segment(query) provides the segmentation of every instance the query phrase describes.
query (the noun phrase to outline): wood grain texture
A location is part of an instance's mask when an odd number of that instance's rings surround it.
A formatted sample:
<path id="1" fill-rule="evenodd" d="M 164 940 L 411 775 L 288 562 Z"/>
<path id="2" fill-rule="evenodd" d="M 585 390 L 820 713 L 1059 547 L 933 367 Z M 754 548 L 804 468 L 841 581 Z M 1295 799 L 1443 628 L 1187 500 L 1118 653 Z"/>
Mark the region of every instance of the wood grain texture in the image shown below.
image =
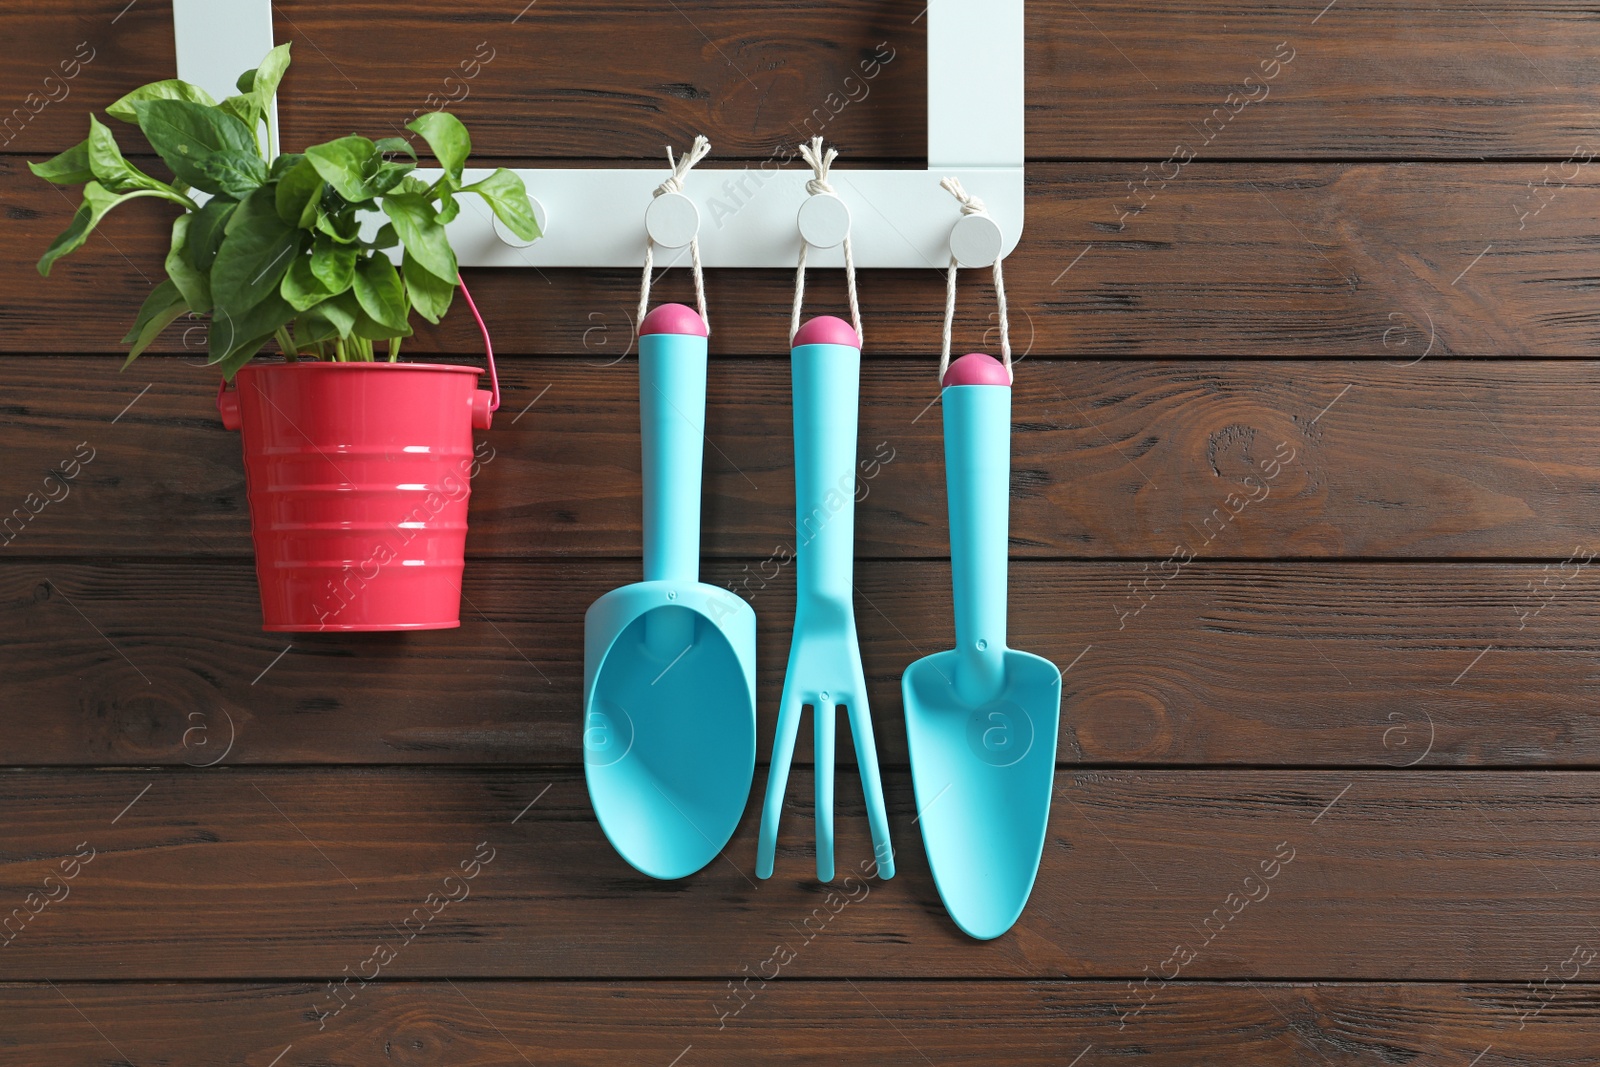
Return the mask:
<path id="1" fill-rule="evenodd" d="M 1600 775 L 1591 772 L 1093 771 L 1058 773 L 1050 833 L 1029 908 L 1003 940 L 976 942 L 959 933 L 941 908 L 917 836 L 907 774 L 892 770 L 884 781 L 900 872 L 888 883 L 863 878 L 872 856 L 858 793 L 847 778 L 837 791 L 839 880 L 831 892 L 814 881 L 809 772 L 793 773 L 774 879 L 752 879 L 758 805 L 752 804 L 723 857 L 686 881 L 658 882 L 633 872 L 608 846 L 592 814 L 581 774 L 563 770 L 241 769 L 16 771 L 0 780 L 0 901 L 26 909 L 29 891 L 55 893 L 0 951 L 0 980 L 332 977 L 359 968 L 380 940 L 394 939 L 385 977 L 741 977 L 790 941 L 785 977 L 1143 978 L 1144 968 L 1186 978 L 1521 980 L 1556 971 L 1578 943 L 1594 944 L 1600 881 L 1594 842 L 1600 830 Z M 68 856 L 93 849 L 72 880 L 44 881 Z M 481 851 L 476 877 L 460 883 Z"/>
<path id="2" fill-rule="evenodd" d="M 1600 763 L 1600 725 L 1590 713 L 1600 677 L 1600 590 L 1590 569 L 1563 585 L 1560 567 L 1496 565 L 1308 565 L 1199 562 L 1138 600 L 1144 565 L 1030 562 L 1012 565 L 1011 643 L 1066 667 L 1059 760 L 1071 765 L 1595 766 Z M 8 716 L 3 762 L 7 765 L 429 763 L 580 765 L 583 613 L 594 597 L 637 576 L 631 562 L 475 562 L 467 569 L 461 630 L 409 635 L 278 635 L 261 633 L 254 571 L 244 562 L 51 562 L 0 565 L 0 671 L 8 703 L 27 712 Z M 858 567 L 856 610 L 881 763 L 906 765 L 899 677 L 913 657 L 953 645 L 947 566 L 929 562 L 864 562 Z M 764 761 L 773 736 L 793 617 L 792 571 L 750 594 L 758 617 L 758 759 Z M 737 580 L 741 569 L 725 562 L 707 569 L 709 581 Z M 798 759 L 809 762 L 810 730 L 805 730 Z"/>
<path id="3" fill-rule="evenodd" d="M 786 7 L 779 19 L 734 0 L 663 5 L 613 0 L 603 21 L 581 0 L 544 0 L 518 17 L 519 4 L 455 4 L 445 16 L 425 0 L 333 4 L 288 0 L 277 4 L 276 35 L 296 47 L 281 106 L 286 143 L 299 145 L 359 131 L 378 137 L 405 123 L 414 109 L 448 106 L 470 125 L 479 154 L 534 159 L 589 157 L 660 159 L 661 145 L 708 135 L 722 158 L 765 158 L 779 145 L 822 131 L 852 158 L 920 160 L 926 151 L 925 29 L 916 0 L 864 5 L 836 0 Z M 1028 153 L 1033 159 L 1163 159 L 1181 142 L 1211 158 L 1567 158 L 1577 142 L 1594 142 L 1592 55 L 1600 34 L 1579 0 L 1495 5 L 1343 2 L 1285 5 L 1249 0 L 1223 11 L 1186 3 L 1031 3 L 1027 13 Z M 0 99 L 14 112 L 0 151 L 52 154 L 83 138 L 83 116 L 139 84 L 174 74 L 170 4 L 147 0 L 124 12 L 125 0 L 77 0 L 66 18 L 58 5 L 22 0 L 0 13 L 0 38 L 30 41 L 27 59 L 0 71 Z M 1213 117 L 1232 92 L 1257 99 L 1225 122 Z M 62 88 L 59 63 L 80 53 L 94 57 Z M 859 65 L 882 53 L 894 58 L 869 81 Z M 1295 57 L 1265 81 L 1260 63 L 1276 54 Z M 1227 132 L 1207 137 L 1206 119 Z"/>
<path id="4" fill-rule="evenodd" d="M 518 14 L 523 4 L 458 3 L 444 13 L 430 1 L 316 3 L 316 0 L 275 2 L 275 40 L 293 43 L 293 66 L 283 83 L 279 106 L 284 145 L 299 147 L 353 133 L 407 136 L 404 126 L 419 112 L 445 107 L 467 122 L 479 158 L 553 159 L 578 157 L 658 161 L 665 168 L 663 144 L 684 145 L 705 133 L 723 158 L 765 159 L 779 145 L 824 133 L 860 158 L 919 159 L 926 157 L 926 51 L 922 26 L 914 23 L 923 5 L 916 1 L 856 4 L 832 0 L 784 9 L 781 19 L 763 15 L 736 0 L 657 5 L 640 0 L 610 2 L 599 17 L 594 6 L 580 0 L 543 0 Z M 55 153 L 84 138 L 86 110 L 99 109 L 143 83 L 175 74 L 171 4 L 147 0 L 117 17 L 125 3 L 77 0 L 74 18 L 62 19 L 58 7 L 34 1 L 8 5 L 0 18 L 0 37 L 35 41 L 34 61 L 0 75 L 0 98 L 21 107 L 28 92 L 61 94 L 57 56 L 93 55 L 65 85 L 70 94 L 24 123 L 25 107 L 1 139 L 5 153 Z M 59 84 L 43 88 L 42 78 L 56 74 Z"/>
<path id="5" fill-rule="evenodd" d="M 1365 362 L 1133 363 L 1029 360 L 1021 364 L 1015 389 L 1010 534 L 1018 558 L 1242 558 L 1289 557 L 1534 558 L 1559 562 L 1592 545 L 1600 511 L 1600 432 L 1592 415 L 1600 376 L 1594 363 L 1425 361 L 1407 367 Z M 0 516 L 10 516 L 3 553 L 31 556 L 250 556 L 240 439 L 219 426 L 211 374 L 174 359 L 142 361 L 123 374 L 111 358 L 0 359 L 0 427 L 11 449 L 0 477 Z M 468 552 L 472 558 L 638 556 L 641 546 L 637 361 L 601 367 L 574 359 L 505 360 L 505 407 L 480 444 L 481 472 L 474 482 Z M 767 574 L 794 551 L 790 373 L 786 359 L 717 359 L 709 377 L 703 553 Z M 869 360 L 863 372 L 855 551 L 863 558 L 948 557 L 941 418 L 928 364 Z M 26 503 L 52 470 L 91 450 L 68 495 L 42 508 Z"/>
<path id="6" fill-rule="evenodd" d="M 1055 803 L 1039 881 L 1019 925 L 994 943 L 966 940 L 941 908 L 916 821 L 897 683 L 910 658 L 952 644 L 940 416 L 931 387 L 944 290 L 937 269 L 867 273 L 862 445 L 856 604 L 900 875 L 876 881 L 853 769 L 838 789 L 839 883 L 814 882 L 810 747 L 802 739 L 773 880 L 754 880 L 755 823 L 793 612 L 787 271 L 713 271 L 704 577 L 749 595 L 760 619 L 757 793 L 724 857 L 680 883 L 649 881 L 619 860 L 595 824 L 580 768 L 581 612 L 595 596 L 636 576 L 640 541 L 633 271 L 470 271 L 502 354 L 507 393 L 474 494 L 461 630 L 352 637 L 260 633 L 238 441 L 215 418 L 202 322 L 181 321 L 126 375 L 111 354 L 161 267 L 168 216 L 133 204 L 44 281 L 31 266 L 73 206 L 24 167 L 81 139 L 85 112 L 173 69 L 170 2 L 16 0 L 0 9 L 0 192 L 9 252 L 0 265 L 0 919 L 0 1062 L 28 1067 L 217 1063 L 240 1067 L 734 1063 L 1524 1067 L 1592 1063 L 1599 1035 L 1600 597 L 1592 569 L 1600 473 L 1594 92 L 1600 24 L 1579 0 L 1204 5 L 1096 0 L 1028 5 L 1028 223 L 1006 270 L 1017 352 L 1011 517 L 1010 641 L 1066 668 Z M 479 160 L 530 165 L 655 165 L 663 144 L 710 136 L 709 186 L 815 131 L 841 145 L 845 165 L 920 166 L 926 134 L 923 3 L 822 0 L 770 10 L 740 0 L 471 3 L 278 0 L 277 34 L 296 45 L 281 112 L 287 144 L 392 130 L 445 102 L 471 126 Z M 997 348 L 988 281 L 965 273 L 957 349 Z M 476 360 L 480 340 L 461 312 L 410 345 L 411 355 Z M 837 271 L 812 276 L 811 309 L 838 310 Z M 657 296 L 683 300 L 689 285 L 673 271 Z"/>
<path id="7" fill-rule="evenodd" d="M 1336 356 L 1402 363 L 1442 355 L 1592 356 L 1600 339 L 1600 321 L 1587 280 L 1600 273 L 1600 247 L 1591 239 L 1600 193 L 1583 168 L 1565 167 L 1566 184 L 1545 182 L 1543 164 L 1218 164 L 1199 161 L 1163 182 L 1157 165 L 1108 163 L 1042 164 L 1029 167 L 1026 233 L 1005 264 L 1015 348 L 1039 356 Z M 172 215 L 151 201 L 127 205 L 45 280 L 32 263 L 70 219 L 74 200 L 28 174 L 20 159 L 0 159 L 0 201 L 6 205 L 8 242 L 19 252 L 0 261 L 0 351 L 114 352 L 150 286 L 160 280 Z M 590 362 L 607 362 L 628 348 L 639 282 L 636 270 L 469 270 L 470 281 L 504 353 L 580 355 Z M 707 274 L 714 354 L 786 353 L 792 271 L 727 270 Z M 868 271 L 860 279 L 870 354 L 926 359 L 938 350 L 944 281 L 931 262 L 927 271 Z M 956 346 L 996 348 L 992 294 L 984 271 L 964 272 Z M 481 338 L 463 309 L 437 329 L 421 328 L 413 352 L 481 353 Z M 182 318 L 165 333 L 157 350 L 196 355 L 204 349 L 204 327 Z M 812 277 L 810 310 L 839 311 L 843 286 L 831 270 Z M 656 286 L 658 299 L 689 299 L 687 272 L 677 271 Z"/>
<path id="8" fill-rule="evenodd" d="M 1581 69 L 1580 56 L 1595 29 L 1578 4 L 1501 2 L 1487 9 L 1468 0 L 1435 4 L 1313 0 L 1309 3 L 1212 6 L 1168 0 L 1143 5 L 1114 0 L 1029 5 L 1029 154 L 1049 158 L 1165 158 L 1180 143 L 1207 156 L 1245 158 L 1381 157 L 1417 159 L 1544 155 L 1565 159 L 1577 141 L 1595 141 L 1592 108 L 1584 101 L 1596 85 L 1594 71 Z M 1258 100 L 1240 109 L 1221 135 L 1208 137 L 1204 124 L 1220 108 L 1239 108 L 1229 92 Z M 1262 67 L 1273 56 L 1294 56 L 1286 65 Z"/>
<path id="9" fill-rule="evenodd" d="M 740 1014 L 730 1015 L 725 982 L 393 982 L 367 985 L 320 1030 L 309 1014 L 326 987 L 312 984 L 241 984 L 2 985 L 0 999 L 9 1017 L 4 1049 L 14 1067 L 101 1067 L 113 1053 L 135 1063 L 225 1063 L 263 1067 L 283 1053 L 282 1065 L 446 1062 L 463 1067 L 513 1067 L 527 1062 L 604 1067 L 622 1063 L 737 1066 L 770 1061 L 779 1048 L 785 1064 L 920 1067 L 939 1065 L 1060 1067 L 1080 1055 L 1079 1066 L 1193 1067 L 1197 1063 L 1250 1067 L 1386 1067 L 1400 1062 L 1425 1067 L 1466 1064 L 1492 1044 L 1495 1063 L 1557 1067 L 1586 1062 L 1600 1036 L 1600 1001 L 1593 986 L 1573 984 L 1519 1030 L 1518 1022 L 1539 1000 L 1522 984 L 1480 985 L 1254 982 L 1222 985 L 1176 983 L 1138 1019 L 1119 1028 L 1117 1012 L 1127 990 L 1118 982 L 917 982 L 858 980 L 853 984 L 783 979 L 744 997 Z"/>

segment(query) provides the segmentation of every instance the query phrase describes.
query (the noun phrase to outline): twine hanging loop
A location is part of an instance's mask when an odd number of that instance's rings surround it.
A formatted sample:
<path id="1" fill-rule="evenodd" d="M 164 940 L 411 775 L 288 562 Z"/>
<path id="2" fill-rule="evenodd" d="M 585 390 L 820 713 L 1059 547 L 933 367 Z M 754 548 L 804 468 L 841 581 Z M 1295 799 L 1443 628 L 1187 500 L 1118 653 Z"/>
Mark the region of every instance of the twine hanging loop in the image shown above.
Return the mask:
<path id="1" fill-rule="evenodd" d="M 665 147 L 671 173 L 653 192 L 652 199 L 669 194 L 682 194 L 686 178 L 695 165 L 705 158 L 712 148 L 704 135 L 696 137 L 690 150 L 675 159 L 672 146 Z M 710 328 L 706 302 L 698 231 L 689 243 L 697 309 L 709 332 Z M 647 227 L 646 245 L 636 323 L 642 323 L 648 311 L 653 263 L 653 249 L 655 242 Z"/>
<path id="2" fill-rule="evenodd" d="M 956 300 L 958 262 L 953 253 L 947 271 L 946 303 L 942 332 L 942 343 L 939 376 L 941 384 L 950 362 L 952 339 L 952 329 Z M 1009 381 L 1013 379 L 1012 353 L 1009 338 L 1008 309 L 1003 277 L 1001 257 L 997 256 L 993 263 L 993 278 L 997 302 L 1002 357 Z M 958 201 L 963 216 L 974 215 L 989 216 L 983 200 L 965 191 L 958 177 L 950 176 L 941 180 L 940 185 Z"/>
<path id="3" fill-rule="evenodd" d="M 824 152 L 822 136 L 814 136 L 811 141 L 798 146 L 799 154 L 813 170 L 813 177 L 806 182 L 807 193 L 811 196 L 838 196 L 829 179 L 829 171 L 838 154 L 837 149 L 829 146 Z M 864 346 L 864 335 L 859 305 L 850 233 L 847 228 L 842 243 L 851 323 L 859 340 Z M 790 344 L 799 331 L 805 287 L 805 274 L 810 243 L 802 233 L 791 314 Z"/>

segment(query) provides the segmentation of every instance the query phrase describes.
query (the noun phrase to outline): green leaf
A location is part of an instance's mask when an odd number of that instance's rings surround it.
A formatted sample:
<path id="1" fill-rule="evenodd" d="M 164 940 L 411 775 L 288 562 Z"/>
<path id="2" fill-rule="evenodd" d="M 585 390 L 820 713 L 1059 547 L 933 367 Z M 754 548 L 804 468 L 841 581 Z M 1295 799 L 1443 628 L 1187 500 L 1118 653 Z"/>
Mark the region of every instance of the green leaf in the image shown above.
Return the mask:
<path id="1" fill-rule="evenodd" d="M 58 185 L 79 185 L 92 180 L 94 176 L 90 166 L 88 141 L 86 140 L 43 163 L 28 163 L 30 170 L 38 177 Z"/>
<path id="2" fill-rule="evenodd" d="M 165 261 L 165 268 L 169 278 L 177 288 L 190 310 L 199 313 L 209 312 L 212 304 L 209 280 L 206 273 L 196 269 L 192 263 L 187 245 L 188 237 L 196 216 L 186 212 L 174 220 L 170 249 Z"/>
<path id="3" fill-rule="evenodd" d="M 203 88 L 178 79 L 169 79 L 144 85 L 123 96 L 105 109 L 107 114 L 124 122 L 137 123 L 138 119 L 135 106 L 138 102 L 153 100 L 182 100 L 206 106 L 216 106 L 216 100 Z"/>
<path id="4" fill-rule="evenodd" d="M 270 296 L 275 297 L 279 285 L 300 243 L 301 231 L 283 222 L 276 213 L 272 188 L 264 186 L 243 201 L 227 224 L 226 233 L 211 268 L 212 295 L 217 308 L 238 317 Z M 252 331 L 241 331 L 242 337 Z"/>
<path id="5" fill-rule="evenodd" d="M 209 364 L 229 363 L 237 358 L 239 366 L 259 350 L 278 328 L 291 320 L 295 313 L 294 309 L 274 291 L 263 300 L 247 310 L 240 312 L 230 311 L 220 305 L 214 309 L 209 337 Z M 225 366 L 225 373 L 231 377 L 232 371 Z"/>
<path id="6" fill-rule="evenodd" d="M 414 333 L 408 324 L 404 329 L 398 330 L 374 320 L 362 310 L 358 315 L 351 331 L 357 336 L 369 340 L 390 340 L 395 337 L 410 337 Z"/>
<path id="7" fill-rule="evenodd" d="M 190 263 L 198 271 L 208 274 L 224 237 L 226 228 L 238 206 L 238 202 L 228 197 L 215 197 L 210 200 L 194 215 L 187 234 L 186 245 Z"/>
<path id="8" fill-rule="evenodd" d="M 267 180 L 267 166 L 255 152 L 241 152 L 233 150 L 225 150 L 203 158 L 198 166 L 227 195 L 242 199 L 261 186 Z"/>
<path id="9" fill-rule="evenodd" d="M 536 240 L 541 234 L 524 186 L 520 176 L 502 167 L 480 181 L 464 187 L 462 192 L 476 192 L 516 236 L 523 240 Z"/>
<path id="10" fill-rule="evenodd" d="M 435 221 L 442 225 L 447 225 L 456 218 L 460 210 L 460 203 L 450 192 L 441 190 L 439 194 L 440 198 L 440 206 L 435 216 Z"/>
<path id="11" fill-rule="evenodd" d="M 110 192 L 119 194 L 141 189 L 158 190 L 178 195 L 170 186 L 144 173 L 128 162 L 122 155 L 111 130 L 90 114 L 90 133 L 86 142 L 89 165 L 95 179 Z"/>
<path id="12" fill-rule="evenodd" d="M 304 158 L 303 153 L 281 153 L 271 161 L 267 180 L 272 181 L 281 180 L 287 173 L 302 162 Z"/>
<path id="13" fill-rule="evenodd" d="M 243 94 L 228 97 L 218 105 L 219 109 L 236 118 L 250 130 L 255 131 L 264 118 L 264 111 L 260 108 L 256 97 L 251 94 Z"/>
<path id="14" fill-rule="evenodd" d="M 235 347 L 220 358 L 209 361 L 211 365 L 219 366 L 225 381 L 231 381 L 238 370 L 257 354 L 265 343 L 273 339 L 278 327 Z"/>
<path id="15" fill-rule="evenodd" d="M 316 219 L 325 182 L 310 161 L 303 157 L 282 175 L 276 187 L 275 202 L 279 217 L 286 223 L 302 228 L 310 228 Z"/>
<path id="16" fill-rule="evenodd" d="M 331 340 L 342 335 L 339 328 L 323 313 L 323 307 L 315 307 L 296 317 L 293 324 L 292 339 L 299 348 L 309 348 L 321 342 Z M 348 330 L 343 335 L 348 337 Z"/>
<path id="17" fill-rule="evenodd" d="M 316 307 L 313 314 L 319 315 L 333 325 L 341 338 L 349 338 L 357 321 L 362 314 L 354 293 L 348 290 Z"/>
<path id="18" fill-rule="evenodd" d="M 314 275 L 310 256 L 300 255 L 294 258 L 280 285 L 280 295 L 298 312 L 304 312 L 337 294 Z"/>
<path id="19" fill-rule="evenodd" d="M 407 125 L 407 129 L 422 135 L 445 172 L 458 181 L 471 149 L 470 137 L 464 124 L 452 114 L 440 110 L 422 115 Z"/>
<path id="20" fill-rule="evenodd" d="M 401 279 L 392 262 L 386 256 L 374 255 L 358 262 L 356 266 L 353 289 L 360 307 L 373 321 L 390 330 L 385 336 L 408 333 L 409 303 Z"/>
<path id="21" fill-rule="evenodd" d="M 457 278 L 457 262 L 444 228 L 435 219 L 432 204 L 423 196 L 412 194 L 391 194 L 383 199 L 383 211 L 392 221 L 400 238 L 406 249 L 420 266 L 442 280 L 453 285 Z"/>
<path id="22" fill-rule="evenodd" d="M 378 168 L 369 185 L 374 195 L 383 195 L 399 185 L 415 168 L 415 163 L 407 163 L 403 164 L 384 162 Z"/>
<path id="23" fill-rule="evenodd" d="M 337 243 L 321 235 L 316 238 L 310 262 L 310 272 L 334 295 L 350 288 L 353 283 L 358 250 L 357 246 Z"/>
<path id="24" fill-rule="evenodd" d="M 383 250 L 399 246 L 399 237 L 392 223 L 384 223 L 377 232 L 373 240 L 367 247 L 376 250 Z"/>
<path id="25" fill-rule="evenodd" d="M 240 78 L 236 86 L 242 92 L 254 93 L 265 105 L 269 103 L 277 91 L 283 76 L 290 65 L 291 44 L 286 42 L 271 49 L 256 70 Z M 245 77 L 251 77 L 251 82 L 247 87 Z"/>
<path id="26" fill-rule="evenodd" d="M 136 197 L 156 195 L 152 190 L 138 190 L 118 195 L 107 190 L 97 182 L 91 180 L 84 186 L 83 199 L 68 227 L 52 243 L 38 261 L 37 268 L 41 275 L 48 276 L 51 268 L 58 259 L 82 246 L 89 235 L 107 213 L 120 204 Z"/>
<path id="27" fill-rule="evenodd" d="M 177 177 L 195 187 L 211 193 L 221 193 L 226 191 L 203 170 L 200 164 L 204 158 L 219 152 L 256 153 L 256 143 L 251 129 L 235 117 L 217 109 L 183 100 L 140 101 L 135 106 L 141 130 Z"/>
<path id="28" fill-rule="evenodd" d="M 417 154 L 409 142 L 403 138 L 393 137 L 380 139 L 374 143 L 379 152 L 387 155 L 397 153 L 402 153 L 408 156 L 414 163 L 417 159 Z"/>
<path id="29" fill-rule="evenodd" d="M 348 211 L 337 214 L 330 214 L 324 211 L 316 215 L 315 230 L 330 237 L 339 243 L 352 244 L 358 241 L 360 234 L 360 222 L 353 213 Z"/>
<path id="30" fill-rule="evenodd" d="M 407 292 L 414 307 L 421 316 L 431 323 L 437 324 L 449 309 L 455 289 L 454 285 L 444 282 L 431 272 L 423 269 L 407 253 L 403 255 L 402 269 Z"/>
<path id="31" fill-rule="evenodd" d="M 290 44 L 286 43 L 272 49 L 255 70 L 247 71 L 239 77 L 236 83 L 240 95 L 228 97 L 219 107 L 238 118 L 254 133 L 258 126 L 270 113 L 271 103 L 289 63 Z"/>
<path id="32" fill-rule="evenodd" d="M 362 309 L 353 290 L 326 301 L 307 313 L 308 316 L 319 316 L 328 320 L 343 338 L 348 339 L 352 334 L 369 340 L 385 340 L 396 336 L 407 337 L 413 335 L 409 325 L 399 331 L 376 322 Z"/>
<path id="33" fill-rule="evenodd" d="M 166 327 L 189 309 L 182 294 L 171 281 L 164 281 L 153 288 L 139 311 L 133 326 L 122 341 L 132 346 L 123 366 L 130 364 L 149 347 Z"/>
<path id="34" fill-rule="evenodd" d="M 376 194 L 369 184 L 377 174 L 384 161 L 372 140 L 353 135 L 307 148 L 305 154 L 317 171 L 339 194 L 352 203 L 369 199 Z"/>

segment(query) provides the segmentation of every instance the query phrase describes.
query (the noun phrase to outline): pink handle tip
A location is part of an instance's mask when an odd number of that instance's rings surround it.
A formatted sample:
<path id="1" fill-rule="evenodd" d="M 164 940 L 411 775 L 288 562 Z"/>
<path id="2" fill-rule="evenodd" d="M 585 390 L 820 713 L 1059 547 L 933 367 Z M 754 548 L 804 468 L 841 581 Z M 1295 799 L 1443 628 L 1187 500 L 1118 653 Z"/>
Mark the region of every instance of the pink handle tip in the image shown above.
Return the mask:
<path id="1" fill-rule="evenodd" d="M 669 303 L 659 305 L 650 311 L 641 322 L 638 331 L 639 336 L 653 334 L 678 334 L 705 337 L 709 335 L 707 325 L 695 310 L 682 304 Z"/>
<path id="2" fill-rule="evenodd" d="M 985 353 L 970 353 L 953 361 L 949 366 L 942 380 L 942 386 L 975 385 L 990 385 L 1011 386 L 1010 376 L 1002 362 Z"/>
<path id="3" fill-rule="evenodd" d="M 861 339 L 850 324 L 834 316 L 817 316 L 806 321 L 796 333 L 792 341 L 792 347 L 813 344 L 837 344 L 861 349 L 862 345 Z"/>

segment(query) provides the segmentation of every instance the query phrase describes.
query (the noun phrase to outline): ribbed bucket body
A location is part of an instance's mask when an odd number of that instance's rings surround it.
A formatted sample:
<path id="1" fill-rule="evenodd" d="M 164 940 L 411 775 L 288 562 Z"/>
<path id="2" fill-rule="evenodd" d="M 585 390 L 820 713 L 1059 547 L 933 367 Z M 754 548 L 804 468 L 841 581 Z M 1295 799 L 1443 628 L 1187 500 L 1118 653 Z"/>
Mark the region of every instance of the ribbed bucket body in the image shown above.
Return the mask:
<path id="1" fill-rule="evenodd" d="M 458 627 L 470 482 L 474 472 L 472 401 L 480 371 L 467 367 L 421 364 L 301 362 L 293 364 L 247 365 L 236 374 L 237 399 L 264 627 L 268 631 L 378 631 Z"/>

